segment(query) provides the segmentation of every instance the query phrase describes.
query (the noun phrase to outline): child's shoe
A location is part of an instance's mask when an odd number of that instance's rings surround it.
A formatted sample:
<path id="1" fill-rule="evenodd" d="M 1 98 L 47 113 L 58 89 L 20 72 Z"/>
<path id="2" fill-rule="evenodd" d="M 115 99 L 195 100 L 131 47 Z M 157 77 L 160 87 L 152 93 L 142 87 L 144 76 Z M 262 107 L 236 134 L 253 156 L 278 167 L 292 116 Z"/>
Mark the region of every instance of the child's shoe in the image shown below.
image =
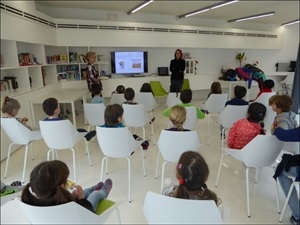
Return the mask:
<path id="1" fill-rule="evenodd" d="M 99 190 L 103 187 L 104 183 L 102 182 L 100 182 L 96 184 L 95 190 Z"/>
<path id="2" fill-rule="evenodd" d="M 151 124 L 155 121 L 155 117 L 153 117 L 149 122 L 149 124 Z"/>
<path id="3" fill-rule="evenodd" d="M 143 149 L 143 150 L 147 150 L 149 146 L 149 141 L 147 140 L 145 141 L 141 144 L 141 145 Z"/>
<path id="4" fill-rule="evenodd" d="M 111 179 L 107 179 L 104 183 L 103 187 L 101 187 L 105 189 L 107 193 L 106 198 L 108 196 L 112 188 L 113 184 Z"/>

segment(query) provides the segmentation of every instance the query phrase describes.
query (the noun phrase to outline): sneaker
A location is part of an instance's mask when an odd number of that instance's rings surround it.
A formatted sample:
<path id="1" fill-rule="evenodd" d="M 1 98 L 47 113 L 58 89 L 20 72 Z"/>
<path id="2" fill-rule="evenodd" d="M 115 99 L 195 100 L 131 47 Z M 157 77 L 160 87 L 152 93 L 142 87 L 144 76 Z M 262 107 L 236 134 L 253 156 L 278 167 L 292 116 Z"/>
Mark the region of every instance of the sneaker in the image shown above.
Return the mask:
<path id="1" fill-rule="evenodd" d="M 133 136 L 136 141 L 139 141 L 144 140 L 142 138 L 135 134 L 133 134 Z"/>
<path id="2" fill-rule="evenodd" d="M 296 225 L 300 225 L 300 219 L 298 219 L 298 220 L 293 217 L 295 216 L 291 216 L 290 220 L 291 224 Z"/>
<path id="3" fill-rule="evenodd" d="M 100 182 L 96 184 L 95 190 L 99 190 L 103 187 L 104 183 L 102 182 Z"/>
<path id="4" fill-rule="evenodd" d="M 111 179 L 107 179 L 104 183 L 104 184 L 102 188 L 104 188 L 106 190 L 107 194 L 106 198 L 108 196 L 112 188 L 112 186 L 113 184 Z"/>
<path id="5" fill-rule="evenodd" d="M 89 141 L 96 135 L 96 131 L 94 130 L 92 131 L 91 131 L 87 134 L 85 136 L 86 140 Z"/>
<path id="6" fill-rule="evenodd" d="M 155 121 L 155 117 L 153 117 L 149 122 L 149 124 L 151 124 Z"/>
<path id="7" fill-rule="evenodd" d="M 141 145 L 143 149 L 143 150 L 147 150 L 149 146 L 149 141 L 147 140 L 145 141 L 141 144 Z"/>
<path id="8" fill-rule="evenodd" d="M 22 186 L 22 185 L 21 181 L 15 181 L 11 183 L 10 186 Z"/>

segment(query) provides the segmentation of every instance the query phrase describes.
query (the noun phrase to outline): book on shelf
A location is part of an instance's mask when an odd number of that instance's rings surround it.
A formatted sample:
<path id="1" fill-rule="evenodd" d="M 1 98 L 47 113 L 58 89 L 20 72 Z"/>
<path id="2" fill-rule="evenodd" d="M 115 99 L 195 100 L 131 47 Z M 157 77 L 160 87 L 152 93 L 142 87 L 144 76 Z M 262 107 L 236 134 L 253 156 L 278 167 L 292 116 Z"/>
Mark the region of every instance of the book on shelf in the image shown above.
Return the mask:
<path id="1" fill-rule="evenodd" d="M 5 91 L 10 90 L 9 87 L 8 80 L 0 80 L 0 89 L 1 91 Z"/>
<path id="2" fill-rule="evenodd" d="M 34 54 L 28 53 L 21 53 L 19 54 L 18 55 L 19 65 L 21 66 L 25 66 L 37 64 L 37 61 L 35 56 L 34 58 Z"/>
<path id="3" fill-rule="evenodd" d="M 60 54 L 51 56 L 47 56 L 46 59 L 47 57 L 47 64 L 55 64 L 64 63 L 68 63 L 68 58 L 67 54 L 63 53 Z"/>
<path id="4" fill-rule="evenodd" d="M 4 80 L 7 80 L 8 84 L 8 90 L 12 90 L 13 88 L 13 90 L 18 89 L 18 82 L 15 80 L 18 78 L 11 76 L 8 76 L 4 77 Z"/>

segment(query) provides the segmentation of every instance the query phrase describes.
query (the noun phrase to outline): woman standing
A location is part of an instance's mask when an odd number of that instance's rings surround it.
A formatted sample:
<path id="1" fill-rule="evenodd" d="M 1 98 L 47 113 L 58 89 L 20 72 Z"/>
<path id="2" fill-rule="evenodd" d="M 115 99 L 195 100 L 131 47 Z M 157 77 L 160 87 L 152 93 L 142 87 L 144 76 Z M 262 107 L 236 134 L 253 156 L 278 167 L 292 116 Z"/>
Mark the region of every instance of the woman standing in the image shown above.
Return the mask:
<path id="1" fill-rule="evenodd" d="M 92 86 L 95 85 L 99 85 L 101 88 L 102 91 L 102 84 L 100 80 L 99 72 L 96 69 L 94 65 L 94 64 L 96 61 L 96 53 L 92 51 L 91 51 L 86 54 L 86 58 L 88 63 L 86 69 L 86 76 L 88 88 L 91 91 Z M 94 97 L 93 93 L 92 96 L 93 97 Z"/>
<path id="2" fill-rule="evenodd" d="M 177 85 L 178 89 L 181 90 L 183 84 L 184 76 L 184 72 L 186 67 L 186 63 L 184 59 L 182 59 L 182 51 L 179 49 L 178 48 L 175 52 L 173 61 L 172 59 L 170 63 L 171 79 L 171 86 Z"/>

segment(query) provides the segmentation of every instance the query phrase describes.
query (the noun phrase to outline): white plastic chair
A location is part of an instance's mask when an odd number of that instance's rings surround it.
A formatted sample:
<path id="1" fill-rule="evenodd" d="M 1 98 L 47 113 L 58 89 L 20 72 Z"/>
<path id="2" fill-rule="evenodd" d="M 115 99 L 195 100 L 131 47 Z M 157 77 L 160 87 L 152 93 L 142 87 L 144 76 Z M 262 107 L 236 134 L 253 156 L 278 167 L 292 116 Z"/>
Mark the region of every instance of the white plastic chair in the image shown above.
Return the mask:
<path id="1" fill-rule="evenodd" d="M 256 176 L 260 168 L 270 166 L 276 159 L 280 152 L 282 148 L 283 143 L 274 136 L 261 135 L 257 135 L 253 140 L 248 143 L 245 147 L 241 149 L 237 149 L 223 148 L 223 150 L 220 162 L 217 176 L 215 185 L 217 188 L 220 174 L 223 162 L 224 155 L 230 155 L 236 159 L 242 162 L 246 167 L 246 180 L 247 202 L 247 213 L 250 218 L 250 209 L 249 186 L 249 168 L 256 168 L 257 170 Z M 280 211 L 278 199 L 277 200 L 278 213 Z M 257 181 L 257 175 L 255 179 Z"/>
<path id="2" fill-rule="evenodd" d="M 208 129 L 208 134 L 207 145 L 209 145 L 211 133 L 212 131 L 212 125 L 211 121 L 213 118 L 217 118 L 219 113 L 221 113 L 224 108 L 228 98 L 228 94 L 226 93 L 224 94 L 211 94 L 205 103 L 205 108 L 209 113 L 208 115 L 207 113 Z"/>
<path id="3" fill-rule="evenodd" d="M 176 94 L 178 93 L 168 93 L 166 103 L 167 107 L 170 108 L 175 105 L 181 104 L 182 103 L 180 99 L 180 93 Z M 175 96 L 178 95 L 177 97 Z"/>
<path id="4" fill-rule="evenodd" d="M 218 208 L 213 200 L 195 200 L 175 198 L 155 193 L 148 191 L 145 198 L 143 206 L 143 211 L 148 224 L 223 224 L 222 218 Z"/>
<path id="5" fill-rule="evenodd" d="M 104 156 L 102 160 L 101 172 L 101 176 L 100 180 L 102 181 L 103 176 L 104 162 L 106 159 L 106 173 L 107 175 L 108 158 L 126 158 L 128 163 L 128 198 L 131 203 L 131 191 L 130 187 L 131 175 L 130 168 L 131 170 L 131 165 L 129 157 L 131 156 L 131 153 L 140 147 L 142 155 L 142 163 L 144 176 L 146 176 L 144 161 L 144 156 L 143 151 L 141 145 L 142 141 L 136 141 L 130 132 L 127 127 L 119 128 L 115 128 L 97 127 L 96 129 L 97 135 L 97 139 Z"/>
<path id="6" fill-rule="evenodd" d="M 1 118 L 1 125 L 3 129 L 12 142 L 9 146 L 6 163 L 6 164 L 4 176 L 5 179 L 7 175 L 8 165 L 9 163 L 12 146 L 16 144 L 19 145 L 25 145 L 24 163 L 23 166 L 22 182 L 24 183 L 25 179 L 25 174 L 27 158 L 28 149 L 28 145 L 34 141 L 40 140 L 42 138 L 41 133 L 40 131 L 31 131 L 14 118 Z M 34 159 L 34 155 L 32 150 L 32 159 Z"/>
<path id="7" fill-rule="evenodd" d="M 104 120 L 104 112 L 106 107 L 105 106 L 103 103 L 99 104 L 88 103 L 84 103 L 84 113 L 89 124 L 88 130 L 90 130 L 90 127 L 95 126 L 100 126 L 104 125 L 105 121 Z"/>
<path id="8" fill-rule="evenodd" d="M 147 112 L 151 112 L 159 105 L 156 102 L 154 97 L 152 93 L 148 92 L 137 92 L 135 95 L 135 101 L 140 104 L 143 104 Z"/>
<path id="9" fill-rule="evenodd" d="M 266 114 L 264 120 L 264 125 L 265 125 L 264 129 L 269 130 L 270 130 L 271 127 L 273 123 L 274 119 L 276 115 L 276 112 L 273 111 L 271 106 L 269 106 L 269 102 L 268 101 L 271 96 L 276 95 L 276 92 L 272 92 L 270 93 L 263 93 L 253 102 L 257 102 L 261 103 L 265 105 L 267 109 Z"/>
<path id="10" fill-rule="evenodd" d="M 39 121 L 39 123 L 43 139 L 49 148 L 47 155 L 47 160 L 51 159 L 50 158 L 50 153 L 52 153 L 52 157 L 54 160 L 54 150 L 57 154 L 56 150 L 71 149 L 73 157 L 73 162 L 74 180 L 76 183 L 76 173 L 75 156 L 75 152 L 74 147 L 76 143 L 83 139 L 85 140 L 86 150 L 90 166 L 92 166 L 87 140 L 83 137 L 88 133 L 86 132 L 78 132 L 72 123 L 68 120 L 60 120 L 58 121 Z"/>
<path id="11" fill-rule="evenodd" d="M 114 93 L 113 95 L 112 93 L 111 99 L 109 104 L 118 104 L 123 105 L 121 104 L 127 100 L 124 98 L 124 94 L 118 94 Z"/>
<path id="12" fill-rule="evenodd" d="M 145 130 L 144 126 L 150 121 L 150 117 L 148 113 L 147 113 L 143 104 L 137 104 L 133 105 L 127 104 L 123 104 L 122 106 L 124 110 L 123 117 L 125 123 L 127 127 L 138 128 L 142 128 L 143 132 L 143 140 L 145 140 L 146 139 L 145 134 Z M 151 125 L 151 131 L 153 142 L 154 143 L 155 143 L 154 128 L 153 122 L 149 125 Z"/>
<path id="13" fill-rule="evenodd" d="M 282 222 L 283 217 L 287 206 L 290 199 L 292 193 L 295 187 L 297 193 L 298 199 L 298 201 L 300 201 L 300 197 L 299 188 L 300 182 L 298 181 L 296 181 L 296 177 L 290 176 L 288 177 L 293 180 L 293 182 L 290 187 L 288 194 L 286 198 L 286 200 L 283 207 L 280 218 L 279 217 L 279 222 Z M 279 198 L 278 193 L 278 191 L 277 192 L 277 198 Z M 277 187 L 277 183 L 276 182 L 276 186 Z M 276 188 L 276 191 L 277 190 L 279 189 Z"/>
<path id="14" fill-rule="evenodd" d="M 220 114 L 219 117 L 220 124 L 221 124 L 223 128 L 221 132 L 221 137 L 223 137 L 225 134 L 226 129 L 227 129 L 231 128 L 233 124 L 237 121 L 241 119 L 246 118 L 247 114 L 247 111 L 249 106 L 247 105 L 235 106 L 237 105 L 227 105 Z M 222 138 L 222 145 L 220 146 L 224 147 L 224 139 Z"/>
<path id="15" fill-rule="evenodd" d="M 121 224 L 119 212 L 118 208 L 116 203 L 115 203 L 99 215 L 96 214 L 85 208 L 74 201 L 59 205 L 53 206 L 35 206 L 27 204 L 23 202 L 17 197 L 17 200 L 23 211 L 31 224 L 103 224 L 109 217 L 114 210 L 117 212 L 119 224 Z M 105 201 L 109 201 L 104 199 L 100 202 Z"/>
<path id="16" fill-rule="evenodd" d="M 184 123 L 183 124 L 183 128 L 185 129 L 194 130 L 196 126 L 198 120 L 197 115 L 197 111 L 196 106 L 188 106 L 190 107 L 185 107 L 186 111 L 186 119 Z"/>
<path id="17" fill-rule="evenodd" d="M 158 174 L 158 166 L 160 157 L 160 153 L 161 153 L 164 160 L 162 167 L 161 186 L 161 191 L 163 187 L 164 176 L 164 172 L 166 163 L 170 162 L 173 163 L 177 163 L 182 153 L 183 153 L 189 150 L 194 151 L 198 150 L 200 146 L 200 142 L 198 136 L 197 131 L 174 131 L 162 130 L 158 141 L 158 147 L 159 149 L 157 158 L 156 173 L 155 177 L 157 180 Z"/>

